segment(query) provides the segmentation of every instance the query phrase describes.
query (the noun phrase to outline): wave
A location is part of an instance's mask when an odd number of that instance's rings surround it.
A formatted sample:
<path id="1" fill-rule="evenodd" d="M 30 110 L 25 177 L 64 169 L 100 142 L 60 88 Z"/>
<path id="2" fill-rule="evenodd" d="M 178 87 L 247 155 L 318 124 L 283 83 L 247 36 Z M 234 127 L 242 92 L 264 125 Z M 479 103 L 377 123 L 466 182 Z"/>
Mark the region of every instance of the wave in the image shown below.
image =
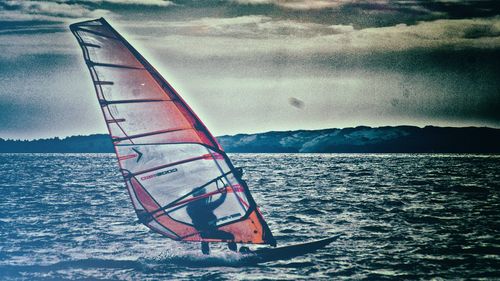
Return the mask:
<path id="1" fill-rule="evenodd" d="M 0 271 L 4 277 L 10 276 L 12 277 L 21 275 L 22 273 L 47 272 L 75 269 L 87 270 L 88 269 L 128 269 L 148 273 L 160 271 L 174 267 L 194 268 L 201 267 L 237 267 L 255 265 L 257 264 L 246 256 L 236 253 L 230 253 L 214 252 L 209 255 L 204 255 L 196 251 L 188 251 L 181 253 L 172 253 L 166 252 L 157 257 L 150 258 L 128 259 L 108 259 L 92 258 L 63 261 L 51 264 L 15 265 L 0 265 Z"/>

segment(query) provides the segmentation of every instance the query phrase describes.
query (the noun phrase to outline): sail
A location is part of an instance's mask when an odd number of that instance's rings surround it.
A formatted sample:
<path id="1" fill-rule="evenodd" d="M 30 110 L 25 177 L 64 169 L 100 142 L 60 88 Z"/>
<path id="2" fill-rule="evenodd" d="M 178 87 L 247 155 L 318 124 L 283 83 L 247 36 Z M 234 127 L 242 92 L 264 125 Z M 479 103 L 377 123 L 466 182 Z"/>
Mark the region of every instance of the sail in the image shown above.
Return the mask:
<path id="1" fill-rule="evenodd" d="M 120 168 L 133 205 L 140 221 L 153 230 L 175 240 L 220 242 L 231 241 L 242 243 L 269 244 L 275 245 L 275 240 L 253 199 L 239 169 L 235 168 L 220 145 L 193 111 L 164 78 L 118 33 L 102 18 L 73 24 L 70 27 L 83 51 L 83 55 L 91 75 L 99 103 L 114 146 Z"/>

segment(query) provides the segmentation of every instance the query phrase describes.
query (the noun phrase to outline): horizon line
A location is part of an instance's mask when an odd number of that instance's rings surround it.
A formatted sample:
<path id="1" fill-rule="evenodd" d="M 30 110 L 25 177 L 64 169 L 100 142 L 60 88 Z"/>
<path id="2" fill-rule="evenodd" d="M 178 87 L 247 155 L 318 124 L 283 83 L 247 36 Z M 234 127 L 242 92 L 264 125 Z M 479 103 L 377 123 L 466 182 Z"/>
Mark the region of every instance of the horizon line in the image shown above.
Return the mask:
<path id="1" fill-rule="evenodd" d="M 478 126 L 449 126 L 427 125 L 423 126 L 413 125 L 391 125 L 375 126 L 359 125 L 357 126 L 350 126 L 341 128 L 329 127 L 331 128 L 313 129 L 306 129 L 284 130 L 273 130 L 260 132 L 250 133 L 245 133 L 227 134 L 216 136 L 216 138 L 229 136 L 228 137 L 240 135 L 252 135 L 261 134 L 282 132 L 305 131 L 312 131 L 335 130 L 339 130 L 360 128 L 361 127 L 373 129 L 387 128 L 404 127 L 413 127 L 417 128 L 422 129 L 429 127 L 442 128 L 454 128 L 458 129 L 463 128 L 480 128 L 493 129 L 498 130 L 500 127 Z M 57 136 L 42 138 L 22 139 L 4 138 L 0 136 L 0 140 L 7 141 L 28 141 L 49 140 L 58 139 L 62 140 L 73 137 L 85 137 L 97 135 L 109 135 L 109 132 L 98 132 L 85 135 L 75 135 Z"/>

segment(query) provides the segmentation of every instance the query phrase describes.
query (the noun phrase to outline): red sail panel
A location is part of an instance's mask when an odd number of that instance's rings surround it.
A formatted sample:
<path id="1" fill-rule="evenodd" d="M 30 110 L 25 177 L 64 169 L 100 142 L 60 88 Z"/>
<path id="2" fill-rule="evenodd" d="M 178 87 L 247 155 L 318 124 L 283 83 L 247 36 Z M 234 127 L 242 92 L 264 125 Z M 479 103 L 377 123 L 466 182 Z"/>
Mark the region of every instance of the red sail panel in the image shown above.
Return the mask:
<path id="1" fill-rule="evenodd" d="M 112 139 L 121 170 L 133 205 L 141 222 L 159 233 L 176 240 L 221 242 L 230 241 L 245 243 L 275 244 L 274 238 L 256 205 L 244 181 L 216 140 L 192 110 L 171 86 L 126 40 L 102 18 L 95 20 L 77 23 L 70 26 L 82 49 L 85 61 L 90 71 L 99 103 Z"/>

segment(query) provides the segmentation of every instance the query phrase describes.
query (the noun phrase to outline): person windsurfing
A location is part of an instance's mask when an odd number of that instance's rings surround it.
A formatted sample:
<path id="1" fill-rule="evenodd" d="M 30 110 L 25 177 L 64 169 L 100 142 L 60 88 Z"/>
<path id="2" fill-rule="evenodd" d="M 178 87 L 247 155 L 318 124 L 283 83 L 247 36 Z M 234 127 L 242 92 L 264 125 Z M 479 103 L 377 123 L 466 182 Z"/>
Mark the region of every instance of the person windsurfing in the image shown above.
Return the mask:
<path id="1" fill-rule="evenodd" d="M 197 230 L 203 239 L 220 239 L 228 241 L 228 248 L 232 251 L 237 251 L 237 246 L 235 242 L 230 240 L 234 240 L 234 235 L 228 232 L 218 229 L 216 224 L 217 218 L 214 212 L 225 200 L 227 195 L 227 189 L 222 190 L 220 197 L 213 201 L 211 200 L 212 196 L 207 194 L 205 187 L 201 188 L 194 188 L 192 196 L 196 199 L 189 203 L 186 210 L 192 221 L 193 225 Z M 210 253 L 209 243 L 205 241 L 201 241 L 201 247 L 202 253 L 206 255 Z"/>

